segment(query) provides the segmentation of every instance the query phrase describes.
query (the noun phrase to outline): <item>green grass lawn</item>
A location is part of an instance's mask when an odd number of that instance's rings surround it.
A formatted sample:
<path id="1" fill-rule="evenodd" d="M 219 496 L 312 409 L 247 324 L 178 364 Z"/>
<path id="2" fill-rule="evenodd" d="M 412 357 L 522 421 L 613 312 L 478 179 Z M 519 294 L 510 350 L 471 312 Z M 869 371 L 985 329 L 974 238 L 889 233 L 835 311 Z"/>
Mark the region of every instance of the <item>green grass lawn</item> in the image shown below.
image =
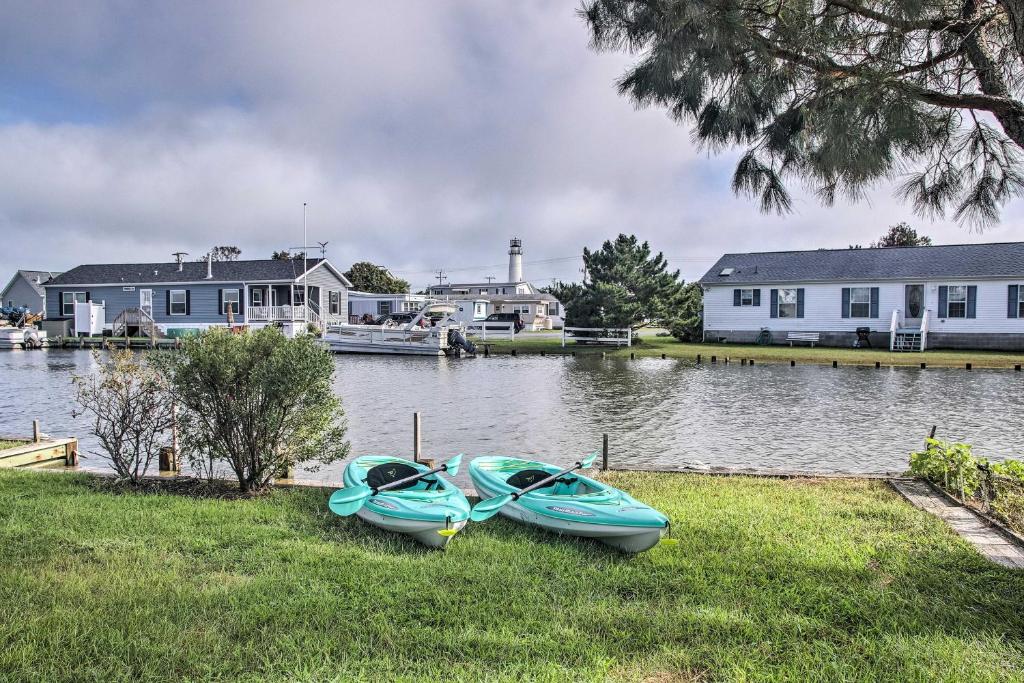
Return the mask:
<path id="1" fill-rule="evenodd" d="M 26 444 L 28 442 L 24 440 L 16 440 L 0 439 L 0 450 L 12 448 Z"/>
<path id="2" fill-rule="evenodd" d="M 0 679 L 45 681 L 207 679 L 230 680 L 653 680 L 1004 680 L 1024 678 L 1024 575 L 988 563 L 937 520 L 909 506 L 879 482 L 723 478 L 675 474 L 612 473 L 608 479 L 670 515 L 679 545 L 625 557 L 592 542 L 560 538 L 501 519 L 469 526 L 442 553 L 327 512 L 327 490 L 284 489 L 257 500 L 199 500 L 171 495 L 115 494 L 95 490 L 85 475 L 0 472 Z"/>
<path id="3" fill-rule="evenodd" d="M 976 368 L 1011 368 L 1016 364 L 1024 364 L 1024 352 L 1013 353 L 977 351 L 930 350 L 923 353 L 892 353 L 887 349 L 860 349 L 778 345 L 766 346 L 735 344 L 707 344 L 681 343 L 670 337 L 659 337 L 652 334 L 641 334 L 642 342 L 630 348 L 581 346 L 569 341 L 563 350 L 560 338 L 519 334 L 514 341 L 488 342 L 494 352 L 508 352 L 515 348 L 518 353 L 560 353 L 564 352 L 595 353 L 605 352 L 609 355 L 627 356 L 632 352 L 638 357 L 659 357 L 662 353 L 668 357 L 695 360 L 700 353 L 706 363 L 713 354 L 721 360 L 727 357 L 733 362 L 749 359 L 765 363 L 787 363 L 792 359 L 798 363 L 831 364 L 834 359 L 844 365 L 873 365 L 876 361 L 886 366 L 895 365 L 917 366 L 923 361 L 930 366 L 963 367 L 969 362 Z"/>

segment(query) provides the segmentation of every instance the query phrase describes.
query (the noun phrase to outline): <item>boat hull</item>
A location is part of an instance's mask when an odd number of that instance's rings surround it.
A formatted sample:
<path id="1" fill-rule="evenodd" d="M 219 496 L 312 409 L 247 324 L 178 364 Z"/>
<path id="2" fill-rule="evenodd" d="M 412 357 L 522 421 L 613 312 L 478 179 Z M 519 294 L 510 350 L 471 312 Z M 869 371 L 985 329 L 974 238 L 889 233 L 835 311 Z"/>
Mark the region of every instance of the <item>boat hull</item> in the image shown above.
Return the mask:
<path id="1" fill-rule="evenodd" d="M 410 520 L 388 516 L 372 511 L 365 506 L 355 514 L 358 518 L 367 523 L 390 532 L 408 535 L 427 547 L 436 548 L 443 548 L 454 538 L 454 534 L 442 534 L 438 532 L 448 530 L 459 531 L 465 527 L 466 520 L 451 523 L 447 526 L 445 522 Z"/>
<path id="2" fill-rule="evenodd" d="M 616 488 L 574 472 L 547 486 L 521 495 L 500 508 L 499 513 L 509 518 L 559 534 L 596 539 L 621 551 L 631 553 L 643 552 L 658 544 L 670 526 L 667 517 Z M 511 483 L 525 475 L 532 477 L 531 482 L 549 474 L 560 472 L 561 468 L 549 464 L 499 456 L 485 456 L 474 459 L 469 468 L 470 476 L 479 495 L 485 499 L 519 492 L 526 482 Z"/>

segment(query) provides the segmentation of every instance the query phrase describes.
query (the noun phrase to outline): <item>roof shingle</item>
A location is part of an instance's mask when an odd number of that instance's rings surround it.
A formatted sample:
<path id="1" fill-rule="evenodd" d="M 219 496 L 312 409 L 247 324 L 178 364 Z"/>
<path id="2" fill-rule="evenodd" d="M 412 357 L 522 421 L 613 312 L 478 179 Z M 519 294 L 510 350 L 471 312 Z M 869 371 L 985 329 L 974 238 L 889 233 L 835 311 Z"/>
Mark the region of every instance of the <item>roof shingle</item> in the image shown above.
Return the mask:
<path id="1" fill-rule="evenodd" d="M 182 262 L 180 272 L 176 263 L 102 264 L 80 265 L 54 278 L 45 284 L 50 285 L 150 284 L 196 282 L 207 281 L 207 261 Z M 293 280 L 301 276 L 303 263 L 301 259 L 275 260 L 230 261 L 213 261 L 212 266 L 213 282 L 248 282 Z M 310 270 L 324 259 L 311 258 L 305 262 Z"/>

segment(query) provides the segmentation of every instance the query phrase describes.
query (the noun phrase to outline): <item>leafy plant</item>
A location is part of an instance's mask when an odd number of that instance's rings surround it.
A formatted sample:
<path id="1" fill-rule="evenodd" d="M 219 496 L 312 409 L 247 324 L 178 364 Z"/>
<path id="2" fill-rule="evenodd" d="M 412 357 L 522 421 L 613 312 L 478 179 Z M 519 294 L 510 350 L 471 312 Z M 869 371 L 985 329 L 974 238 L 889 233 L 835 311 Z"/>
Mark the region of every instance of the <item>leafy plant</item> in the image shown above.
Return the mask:
<path id="1" fill-rule="evenodd" d="M 218 327 L 184 341 L 180 352 L 162 356 L 162 367 L 181 412 L 181 449 L 194 467 L 210 475 L 221 462 L 234 473 L 243 492 L 258 491 L 266 487 L 278 471 L 300 464 L 333 462 L 348 456 L 349 445 L 344 439 L 346 429 L 341 403 L 332 390 L 333 360 L 311 335 L 303 335 L 290 340 L 277 328 L 269 327 L 236 335 Z"/>
<path id="2" fill-rule="evenodd" d="M 75 398 L 80 408 L 75 414 L 90 414 L 92 423 L 91 431 L 97 437 L 110 464 L 119 477 L 137 483 L 145 475 L 165 436 L 169 434 L 174 422 L 173 405 L 166 381 L 146 360 L 129 349 L 111 352 L 106 358 L 97 351 L 92 352 L 97 368 L 96 372 L 88 375 L 73 375 Z"/>
<path id="3" fill-rule="evenodd" d="M 979 460 L 973 456 L 971 445 L 962 443 L 950 443 L 930 438 L 926 442 L 926 450 L 912 453 L 910 457 L 911 472 L 930 480 L 948 490 L 958 494 L 964 500 L 975 491 L 980 481 Z"/>
<path id="4" fill-rule="evenodd" d="M 366 261 L 354 263 L 351 268 L 343 274 L 352 284 L 352 288 L 359 291 L 378 293 L 406 293 L 410 291 L 410 283 L 393 275 L 385 268 Z"/>

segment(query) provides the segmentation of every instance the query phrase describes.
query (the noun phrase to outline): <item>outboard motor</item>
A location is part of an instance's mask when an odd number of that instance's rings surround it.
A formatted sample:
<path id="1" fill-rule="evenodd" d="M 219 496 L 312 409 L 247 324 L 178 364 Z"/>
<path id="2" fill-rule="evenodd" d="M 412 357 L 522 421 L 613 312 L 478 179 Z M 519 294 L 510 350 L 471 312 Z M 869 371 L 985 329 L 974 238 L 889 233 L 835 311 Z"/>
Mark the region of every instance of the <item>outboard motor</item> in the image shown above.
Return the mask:
<path id="1" fill-rule="evenodd" d="M 447 333 L 447 342 L 450 347 L 460 348 L 466 351 L 467 353 L 475 355 L 476 351 L 476 345 L 468 341 L 464 335 L 457 329 L 449 329 Z"/>

